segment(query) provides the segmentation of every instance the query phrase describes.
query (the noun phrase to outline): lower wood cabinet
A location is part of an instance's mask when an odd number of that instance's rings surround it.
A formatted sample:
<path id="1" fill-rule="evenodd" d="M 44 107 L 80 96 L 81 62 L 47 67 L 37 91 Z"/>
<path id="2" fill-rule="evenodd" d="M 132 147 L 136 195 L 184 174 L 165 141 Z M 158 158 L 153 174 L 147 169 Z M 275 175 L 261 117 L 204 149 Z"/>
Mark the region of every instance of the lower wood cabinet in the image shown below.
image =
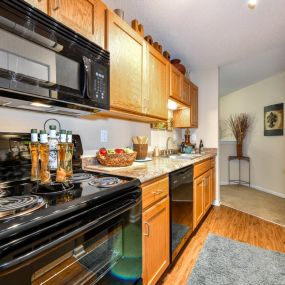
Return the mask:
<path id="1" fill-rule="evenodd" d="M 213 200 L 213 187 L 215 179 L 214 177 L 215 169 L 212 163 L 215 159 L 210 159 L 205 161 L 194 166 L 194 184 L 193 189 L 194 187 L 193 196 L 194 204 L 193 223 L 195 229 L 210 208 L 212 204 Z"/>
<path id="2" fill-rule="evenodd" d="M 48 12 L 48 0 L 25 0 L 25 2 L 26 2 L 38 9 L 47 14 Z"/>
<path id="3" fill-rule="evenodd" d="M 168 177 L 159 179 L 145 186 L 142 186 L 143 212 L 142 216 L 143 230 L 143 285 L 153 285 L 157 282 L 169 265 L 170 259 L 170 229 L 169 202 Z M 154 196 L 152 200 L 150 194 Z"/>

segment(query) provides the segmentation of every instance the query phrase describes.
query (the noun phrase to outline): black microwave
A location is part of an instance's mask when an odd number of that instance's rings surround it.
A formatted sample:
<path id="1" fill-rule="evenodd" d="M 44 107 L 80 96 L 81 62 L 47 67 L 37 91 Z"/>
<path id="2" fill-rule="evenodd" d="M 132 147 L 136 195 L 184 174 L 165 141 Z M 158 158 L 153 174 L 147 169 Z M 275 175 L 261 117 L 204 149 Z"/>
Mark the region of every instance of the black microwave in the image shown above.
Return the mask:
<path id="1" fill-rule="evenodd" d="M 23 1 L 15 0 L 2 0 L 0 6 L 0 106 L 14 108 L 19 108 L 40 111 L 77 115 L 84 113 L 96 112 L 100 110 L 108 110 L 110 106 L 109 94 L 110 60 L 109 52 L 103 49 L 77 33 L 38 10 Z"/>

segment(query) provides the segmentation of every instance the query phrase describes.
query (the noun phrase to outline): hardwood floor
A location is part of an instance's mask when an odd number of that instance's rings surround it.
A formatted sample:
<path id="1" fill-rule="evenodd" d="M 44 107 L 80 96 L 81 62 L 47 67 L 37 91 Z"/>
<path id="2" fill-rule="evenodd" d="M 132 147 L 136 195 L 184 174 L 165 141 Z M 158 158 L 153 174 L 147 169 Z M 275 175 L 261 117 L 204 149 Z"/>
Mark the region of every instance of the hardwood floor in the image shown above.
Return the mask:
<path id="1" fill-rule="evenodd" d="M 209 232 L 212 233 L 242 242 L 246 242 L 252 245 L 285 253 L 285 228 L 233 209 L 225 206 L 221 206 L 212 208 L 209 214 L 201 226 L 193 237 L 172 269 L 171 269 L 160 283 L 164 285 L 185 285 L 193 267 L 197 259 Z"/>

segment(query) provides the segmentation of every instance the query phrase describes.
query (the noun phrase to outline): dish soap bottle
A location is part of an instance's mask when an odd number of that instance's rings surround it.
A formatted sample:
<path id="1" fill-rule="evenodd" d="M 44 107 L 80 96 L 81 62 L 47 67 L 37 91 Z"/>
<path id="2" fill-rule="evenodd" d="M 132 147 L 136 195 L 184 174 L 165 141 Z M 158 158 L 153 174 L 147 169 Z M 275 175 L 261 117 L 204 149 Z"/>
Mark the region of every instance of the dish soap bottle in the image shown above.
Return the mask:
<path id="1" fill-rule="evenodd" d="M 37 129 L 32 129 L 31 132 L 31 142 L 29 146 L 31 155 L 31 181 L 36 181 L 40 180 L 39 173 L 39 146 Z"/>
<path id="2" fill-rule="evenodd" d="M 40 177 L 41 183 L 50 183 L 51 180 L 49 179 L 51 178 L 49 164 L 49 153 L 50 155 L 48 140 L 47 134 L 45 130 L 41 130 L 40 133 L 40 143 L 39 147 L 40 159 Z"/>
<path id="3" fill-rule="evenodd" d="M 58 142 L 56 128 L 56 126 L 55 125 L 51 125 L 49 128 L 49 141 L 48 141 L 50 153 L 49 154 L 49 164 L 50 170 L 57 170 L 57 160 Z"/>
<path id="4" fill-rule="evenodd" d="M 202 140 L 200 140 L 199 149 L 199 154 L 203 153 L 204 152 L 204 148 Z"/>
<path id="5" fill-rule="evenodd" d="M 56 175 L 56 181 L 59 182 L 66 182 L 66 164 L 67 160 L 66 159 L 68 147 L 68 145 L 66 141 L 66 130 L 61 130 L 60 133 L 59 141 L 58 146 L 58 165 Z"/>
<path id="6" fill-rule="evenodd" d="M 66 165 L 66 174 L 67 178 L 69 178 L 73 176 L 73 167 L 72 163 L 73 153 L 74 146 L 72 142 L 72 131 L 67 131 L 67 142 L 68 146 L 67 148 Z"/>

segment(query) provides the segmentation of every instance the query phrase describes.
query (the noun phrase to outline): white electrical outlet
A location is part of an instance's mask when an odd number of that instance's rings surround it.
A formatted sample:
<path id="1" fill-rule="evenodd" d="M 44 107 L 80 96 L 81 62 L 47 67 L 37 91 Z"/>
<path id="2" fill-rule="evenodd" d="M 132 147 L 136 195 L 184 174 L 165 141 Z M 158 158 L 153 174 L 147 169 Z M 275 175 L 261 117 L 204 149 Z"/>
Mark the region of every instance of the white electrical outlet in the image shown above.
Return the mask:
<path id="1" fill-rule="evenodd" d="M 108 142 L 108 134 L 107 130 L 101 130 L 101 136 L 100 134 L 101 139 L 100 139 L 102 143 L 104 142 Z"/>

